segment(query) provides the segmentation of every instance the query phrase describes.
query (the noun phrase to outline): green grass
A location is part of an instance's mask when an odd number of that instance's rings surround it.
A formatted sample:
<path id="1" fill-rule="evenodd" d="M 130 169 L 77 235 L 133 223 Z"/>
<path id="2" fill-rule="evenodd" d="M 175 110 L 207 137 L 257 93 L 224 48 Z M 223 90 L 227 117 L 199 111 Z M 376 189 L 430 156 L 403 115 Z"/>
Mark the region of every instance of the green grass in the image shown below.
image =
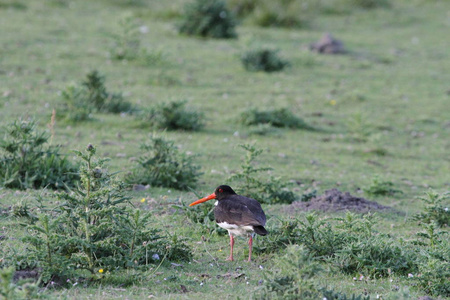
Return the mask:
<path id="1" fill-rule="evenodd" d="M 450 190 L 450 138 L 449 109 L 450 55 L 448 43 L 450 1 L 392 0 L 392 7 L 373 10 L 355 10 L 343 15 L 318 15 L 307 29 L 260 28 L 243 25 L 237 27 L 238 39 L 214 40 L 180 36 L 176 30 L 176 22 L 185 1 L 74 1 L 66 0 L 16 1 L 0 0 L 0 125 L 6 125 L 23 116 L 35 117 L 41 129 L 47 129 L 53 108 L 58 109 L 63 100 L 60 92 L 72 83 L 77 83 L 94 69 L 105 75 L 105 89 L 123 94 L 125 100 L 143 108 L 163 102 L 184 99 L 205 114 L 205 128 L 197 132 L 168 131 L 163 134 L 174 141 L 181 151 L 196 154 L 195 163 L 201 166 L 202 175 L 195 191 L 206 196 L 241 166 L 244 153 L 238 144 L 253 143 L 264 151 L 258 158 L 262 166 L 272 166 L 271 174 L 285 181 L 299 181 L 298 192 L 311 188 L 321 193 L 334 187 L 358 196 L 363 188 L 370 186 L 376 174 L 404 193 L 384 196 L 364 196 L 381 204 L 391 206 L 402 213 L 380 213 L 376 230 L 405 240 L 412 239 L 420 229 L 410 217 L 424 208 L 418 197 L 430 187 L 441 192 Z M 252 263 L 245 263 L 247 244 L 243 238 L 236 241 L 236 262 L 224 262 L 229 250 L 227 236 L 206 233 L 200 225 L 192 224 L 182 212 L 177 212 L 172 206 L 196 200 L 196 194 L 165 188 L 151 188 L 140 192 L 129 191 L 134 206 L 154 212 L 155 227 L 186 238 L 193 249 L 194 260 L 178 268 L 167 262 L 142 272 L 105 270 L 103 281 L 86 284 L 82 282 L 70 289 L 48 289 L 44 293 L 56 299 L 120 298 L 141 299 L 153 295 L 159 298 L 194 299 L 228 299 L 245 298 L 260 291 L 264 272 L 274 270 L 274 254 L 256 254 Z M 93 121 L 71 124 L 57 121 L 53 145 L 62 145 L 61 151 L 73 158 L 72 149 L 82 150 L 91 142 L 97 147 L 97 153 L 111 158 L 110 171 L 122 176 L 128 171 L 133 159 L 141 154 L 139 146 L 149 139 L 149 132 L 134 115 L 115 115 L 96 113 Z M 390 278 L 354 280 L 360 274 L 346 275 L 327 269 L 315 279 L 320 284 L 348 294 L 367 292 L 373 300 L 379 294 L 385 299 L 408 299 L 398 296 L 405 291 L 413 300 L 425 293 L 414 288 L 408 278 L 394 275 Z M 240 113 L 255 108 L 288 107 L 317 131 L 281 129 L 274 135 L 249 135 L 249 128 L 239 124 Z M 161 53 L 158 63 L 148 64 L 138 60 L 111 60 L 109 51 L 114 44 L 111 34 L 120 31 L 119 20 L 129 15 L 139 19 L 149 32 L 140 35 L 140 48 Z M 291 64 L 285 71 L 270 74 L 247 72 L 240 63 L 240 54 L 250 47 L 275 46 Z M 306 48 L 328 31 L 343 41 L 350 54 L 335 56 L 312 54 Z M 44 190 L 18 192 L 0 188 L 0 211 L 23 200 L 33 209 L 35 196 L 53 192 Z M 0 213 L 0 235 L 19 238 L 26 234 L 18 224 L 26 220 Z M 264 205 L 270 228 L 279 218 L 304 216 L 303 212 L 290 212 L 286 205 Z M 0 241 L 0 261 L 13 250 L 23 254 L 25 247 L 18 239 Z M 133 275 L 137 277 L 128 287 L 120 284 Z M 269 236 L 256 239 L 255 245 L 262 245 Z M 363 132 L 364 140 L 354 139 Z M 351 123 L 360 116 L 362 121 Z"/>

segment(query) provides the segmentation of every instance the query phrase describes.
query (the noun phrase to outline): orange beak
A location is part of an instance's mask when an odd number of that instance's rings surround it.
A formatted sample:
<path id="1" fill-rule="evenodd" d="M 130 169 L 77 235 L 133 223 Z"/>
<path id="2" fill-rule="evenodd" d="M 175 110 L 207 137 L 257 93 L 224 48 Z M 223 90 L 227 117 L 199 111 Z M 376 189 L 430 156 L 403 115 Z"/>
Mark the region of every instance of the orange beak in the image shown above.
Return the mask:
<path id="1" fill-rule="evenodd" d="M 207 201 L 213 199 L 217 198 L 216 197 L 216 196 L 214 193 L 208 196 L 198 200 L 190 204 L 189 206 L 193 206 Z"/>

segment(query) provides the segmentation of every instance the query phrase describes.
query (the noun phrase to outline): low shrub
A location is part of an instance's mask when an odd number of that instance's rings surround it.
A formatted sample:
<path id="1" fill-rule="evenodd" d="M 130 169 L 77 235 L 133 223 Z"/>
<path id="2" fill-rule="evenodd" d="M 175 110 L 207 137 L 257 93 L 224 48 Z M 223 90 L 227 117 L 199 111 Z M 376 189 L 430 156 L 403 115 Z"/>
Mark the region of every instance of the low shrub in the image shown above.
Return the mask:
<path id="1" fill-rule="evenodd" d="M 369 195 L 376 196 L 381 196 L 392 195 L 400 193 L 401 195 L 402 191 L 394 188 L 394 184 L 392 182 L 388 181 L 383 181 L 379 176 L 375 176 L 372 180 L 371 184 L 368 186 L 363 188 L 363 191 Z"/>
<path id="2" fill-rule="evenodd" d="M 341 4 L 346 5 L 352 7 L 357 7 L 365 9 L 386 8 L 390 7 L 392 5 L 391 4 L 390 0 L 344 0 L 340 1 L 344 3 Z"/>
<path id="3" fill-rule="evenodd" d="M 124 196 L 124 184 L 110 175 L 105 167 L 106 159 L 97 159 L 95 146 L 89 145 L 84 152 L 76 152 L 78 156 L 83 162 L 80 168 L 81 182 L 70 194 L 64 193 L 55 194 L 61 204 L 49 212 L 42 199 L 40 199 L 41 214 L 37 222 L 28 226 L 26 235 L 23 239 L 29 246 L 28 260 L 37 262 L 39 267 L 42 271 L 42 278 L 44 282 L 55 279 L 76 278 L 81 275 L 80 270 L 87 270 L 93 278 L 98 278 L 100 272 L 123 268 L 137 268 L 141 266 L 159 262 L 162 257 L 172 260 L 189 260 L 191 256 L 189 249 L 181 240 L 174 238 L 168 239 L 157 230 L 151 228 L 151 213 L 144 213 L 137 209 L 132 208 L 128 197 Z"/>
<path id="4" fill-rule="evenodd" d="M 55 146 L 48 145 L 48 141 L 50 137 L 46 132 L 41 132 L 37 130 L 35 121 L 18 120 L 4 127 L 5 135 L 2 141 L 0 141 L 0 159 L 1 163 L 0 174 L 0 186 L 16 189 L 37 189 L 41 188 L 62 189 L 73 186 L 79 178 L 76 165 L 70 162 L 66 156 L 60 154 L 60 148 Z"/>
<path id="5" fill-rule="evenodd" d="M 224 1 L 218 0 L 193 0 L 193 2 L 189 3 L 185 6 L 185 11 L 183 15 L 183 19 L 179 27 L 179 32 L 183 34 L 205 37 L 218 38 L 236 38 L 237 34 L 235 30 L 236 22 L 235 18 L 231 12 L 227 8 Z"/>
<path id="6" fill-rule="evenodd" d="M 263 49 L 258 49 L 250 50 L 244 53 L 241 57 L 241 61 L 244 67 L 247 71 L 258 72 L 256 71 L 272 72 L 282 71 L 285 67 L 289 66 L 289 62 L 283 59 L 278 55 L 278 51 L 275 50 L 262 48 Z"/>
<path id="7" fill-rule="evenodd" d="M 163 103 L 151 108 L 147 111 L 143 113 L 144 122 L 152 127 L 162 129 L 196 131 L 204 127 L 204 114 L 186 106 L 187 101 L 182 100 L 180 101 L 174 101 L 167 103 Z"/>
<path id="8" fill-rule="evenodd" d="M 255 108 L 251 108 L 241 113 L 240 120 L 242 124 L 247 126 L 263 124 L 269 124 L 275 127 L 285 127 L 295 129 L 313 129 L 304 120 L 297 116 L 292 113 L 292 111 L 287 108 L 274 109 L 264 110 L 260 110 Z"/>
<path id="9" fill-rule="evenodd" d="M 262 149 L 257 149 L 252 145 L 247 144 L 245 145 L 238 145 L 242 148 L 247 151 L 244 163 L 241 166 L 242 170 L 234 174 L 227 179 L 228 182 L 236 182 L 237 184 L 236 189 L 237 193 L 241 193 L 247 196 L 255 199 L 260 202 L 269 204 L 282 203 L 291 203 L 297 199 L 297 196 L 287 188 L 289 184 L 283 182 L 278 178 L 270 177 L 270 179 L 266 182 L 261 181 L 257 176 L 258 173 L 272 170 L 271 168 L 265 167 L 258 168 L 254 167 L 254 159 L 262 153 Z"/>
<path id="10" fill-rule="evenodd" d="M 138 158 L 136 167 L 125 177 L 125 181 L 130 184 L 139 184 L 155 186 L 159 186 L 184 190 L 194 187 L 201 174 L 199 171 L 200 167 L 193 163 L 193 157 L 179 151 L 172 141 L 167 140 L 161 137 L 152 136 L 148 142 L 141 145 L 141 148 L 146 152 Z"/>
<path id="11" fill-rule="evenodd" d="M 106 90 L 105 83 L 105 77 L 100 74 L 97 70 L 95 70 L 87 74 L 86 79 L 82 84 L 85 89 L 85 100 L 87 104 L 92 106 L 96 110 L 100 112 L 111 113 L 115 113 L 128 112 L 132 110 L 132 104 L 124 100 L 122 94 L 118 93 L 111 93 Z"/>
<path id="12" fill-rule="evenodd" d="M 121 93 L 111 93 L 106 90 L 105 83 L 105 78 L 97 71 L 95 70 L 87 74 L 85 81 L 82 82 L 81 86 L 69 86 L 61 93 L 64 100 L 62 107 L 62 115 L 66 120 L 74 122 L 83 121 L 91 119 L 93 112 L 114 113 L 129 112 L 133 112 L 135 109 L 131 103 L 125 100 Z"/>
<path id="13" fill-rule="evenodd" d="M 431 224 L 429 223 L 435 222 L 438 226 L 443 227 L 450 225 L 450 215 L 449 206 L 450 192 L 440 194 L 430 189 L 429 191 L 425 193 L 425 196 L 417 197 L 425 204 L 424 211 L 419 213 L 414 216 L 414 218 L 422 223 Z"/>
<path id="14" fill-rule="evenodd" d="M 316 1 L 310 0 L 259 0 L 257 5 L 255 5 L 253 11 L 249 16 L 250 21 L 256 25 L 264 27 L 272 27 L 304 28 L 308 27 L 314 18 L 318 11 L 318 5 Z"/>
<path id="15" fill-rule="evenodd" d="M 450 297 L 450 281 L 448 280 L 450 277 L 450 269 L 448 263 L 450 260 L 450 243 L 448 237 L 444 237 L 440 242 L 431 248 L 426 248 L 426 251 L 421 250 L 421 255 L 418 260 L 418 270 L 413 279 L 417 287 L 418 287 L 429 295 L 440 297 Z"/>
<path id="16" fill-rule="evenodd" d="M 257 297 L 257 299 L 318 299 L 320 294 L 316 279 L 323 270 L 319 263 L 304 247 L 297 245 L 291 245 L 286 248 L 285 254 L 275 259 L 274 264 L 277 268 L 272 272 L 267 271 L 263 274 L 265 278 L 262 292 Z"/>
<path id="17" fill-rule="evenodd" d="M 111 35 L 113 42 L 113 44 L 110 50 L 110 54 L 113 59 L 122 60 L 132 60 L 136 59 L 139 55 L 141 42 L 139 36 L 139 27 L 142 25 L 136 19 L 130 16 L 127 16 L 119 21 L 119 30 L 115 33 Z"/>

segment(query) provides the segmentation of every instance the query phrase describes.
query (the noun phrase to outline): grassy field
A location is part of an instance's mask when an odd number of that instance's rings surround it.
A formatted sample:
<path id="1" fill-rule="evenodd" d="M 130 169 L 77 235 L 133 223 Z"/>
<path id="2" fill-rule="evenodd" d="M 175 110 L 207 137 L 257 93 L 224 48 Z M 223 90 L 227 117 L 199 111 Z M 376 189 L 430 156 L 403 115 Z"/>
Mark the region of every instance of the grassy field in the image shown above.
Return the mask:
<path id="1" fill-rule="evenodd" d="M 258 297 L 271 274 L 278 272 L 284 252 L 256 252 L 251 263 L 244 262 L 247 245 L 244 239 L 236 240 L 236 262 L 224 262 L 228 252 L 228 236 L 206 232 L 202 225 L 196 224 L 173 205 L 183 205 L 212 192 L 242 165 L 245 152 L 237 145 L 250 143 L 265 151 L 256 159 L 259 166 L 269 166 L 274 169 L 261 177 L 267 179 L 272 175 L 292 184 L 290 188 L 298 195 L 316 190 L 318 195 L 332 187 L 392 207 L 393 211 L 377 213 L 376 231 L 397 239 L 412 240 L 422 228 L 410 218 L 425 206 L 418 198 L 431 188 L 440 193 L 448 192 L 450 183 L 450 55 L 448 38 L 450 30 L 450 1 L 395 0 L 390 7 L 366 10 L 355 8 L 343 14 L 317 14 L 308 28 L 262 28 L 245 21 L 237 27 L 238 38 L 228 40 L 199 38 L 179 35 L 176 27 L 185 1 L 123 1 L 115 0 L 81 1 L 59 0 L 23 1 L 0 0 L 0 124 L 6 125 L 20 118 L 34 118 L 42 131 L 47 129 L 54 109 L 57 118 L 51 143 L 62 146 L 62 152 L 72 160 L 74 150 L 83 150 L 90 143 L 96 146 L 101 157 L 110 157 L 109 170 L 122 178 L 141 151 L 140 146 L 155 131 L 173 140 L 180 151 L 197 155 L 194 159 L 203 173 L 195 189 L 196 193 L 155 187 L 142 191 L 126 190 L 136 208 L 152 212 L 152 226 L 172 235 L 183 237 L 192 249 L 193 259 L 178 265 L 164 260 L 161 265 L 153 264 L 146 269 L 109 270 L 106 265 L 102 279 L 62 288 L 46 287 L 41 293 L 52 299 L 168 298 L 173 299 L 229 299 Z M 198 132 L 165 131 L 152 128 L 134 115 L 97 113 L 91 121 L 72 123 L 59 119 L 63 91 L 71 84 L 80 84 L 92 69 L 104 74 L 107 91 L 123 94 L 125 100 L 142 109 L 172 100 L 187 100 L 189 106 L 204 114 L 205 127 Z M 372 299 L 416 299 L 427 294 L 416 286 L 411 277 L 394 274 L 378 278 L 369 274 L 336 272 L 332 265 L 322 261 L 323 272 L 314 277 L 314 284 L 350 295 L 368 295 Z M 0 266 L 8 266 L 11 253 L 26 254 L 26 247 L 19 239 L 28 233 L 19 225 L 26 221 L 8 212 L 10 207 L 21 202 L 33 208 L 35 198 L 40 194 L 49 201 L 48 205 L 56 204 L 47 190 L 21 190 L 0 189 L 0 237 Z M 252 129 L 239 124 L 240 114 L 250 108 L 266 109 L 287 107 L 316 130 L 277 129 L 265 135 L 252 135 Z M 239 58 L 248 49 L 263 46 L 278 49 L 281 56 L 291 63 L 282 73 L 246 72 Z M 137 37 L 151 59 L 119 60 L 110 57 L 115 45 L 114 35 L 124 30 L 120 22 L 128 18 L 140 24 Z M 269 232 L 283 220 L 305 218 L 306 212 L 293 209 L 287 204 L 265 204 Z M 348 52 L 343 55 L 322 55 L 309 51 L 309 44 L 318 40 L 327 31 L 343 42 Z M 375 176 L 392 183 L 392 187 L 403 192 L 382 196 L 367 195 L 362 191 L 370 186 Z M 270 236 L 256 239 L 255 245 L 262 248 Z M 317 212 L 321 218 L 337 217 L 342 214 Z"/>

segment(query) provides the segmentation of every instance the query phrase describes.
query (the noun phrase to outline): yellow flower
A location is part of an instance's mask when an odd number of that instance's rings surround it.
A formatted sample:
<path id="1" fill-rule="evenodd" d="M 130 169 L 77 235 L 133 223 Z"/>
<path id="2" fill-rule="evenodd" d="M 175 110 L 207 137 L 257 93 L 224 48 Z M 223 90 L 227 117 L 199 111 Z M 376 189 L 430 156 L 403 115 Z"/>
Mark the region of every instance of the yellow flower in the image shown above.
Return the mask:
<path id="1" fill-rule="evenodd" d="M 102 273 L 105 271 L 103 269 L 98 269 L 100 270 L 97 272 Z"/>
<path id="2" fill-rule="evenodd" d="M 329 103 L 331 103 L 329 104 L 333 106 L 337 104 L 337 101 L 333 99 L 332 101 L 331 99 Z"/>
<path id="3" fill-rule="evenodd" d="M 143 197 L 140 202 L 143 203 L 146 201 L 145 197 L 144 199 Z"/>

